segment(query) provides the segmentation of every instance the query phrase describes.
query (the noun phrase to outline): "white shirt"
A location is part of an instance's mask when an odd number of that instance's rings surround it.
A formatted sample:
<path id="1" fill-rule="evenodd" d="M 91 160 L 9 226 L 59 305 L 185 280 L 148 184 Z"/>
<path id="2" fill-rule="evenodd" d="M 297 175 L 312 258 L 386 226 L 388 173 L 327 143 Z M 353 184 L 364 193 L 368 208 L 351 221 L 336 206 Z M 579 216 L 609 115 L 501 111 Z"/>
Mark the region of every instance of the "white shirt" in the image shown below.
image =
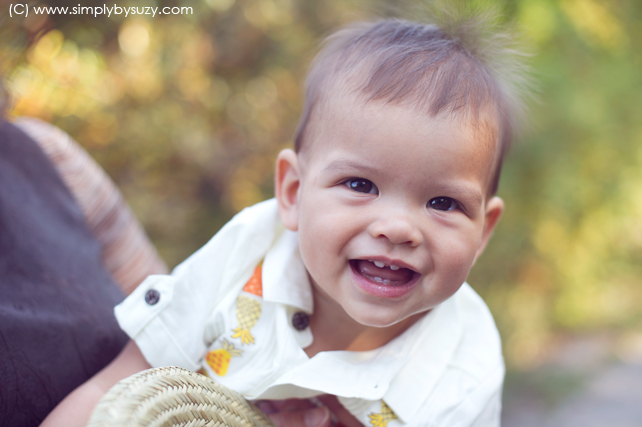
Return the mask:
<path id="1" fill-rule="evenodd" d="M 491 315 L 481 298 L 465 283 L 452 297 L 433 309 L 402 334 L 381 348 L 365 352 L 333 351 L 321 352 L 310 359 L 303 350 L 314 340 L 309 328 L 299 331 L 292 326 L 291 317 L 297 312 L 312 313 L 313 297 L 307 273 L 298 249 L 298 234 L 284 229 L 278 215 L 276 201 L 272 199 L 243 210 L 219 231 L 208 243 L 175 269 L 171 275 L 149 276 L 115 311 L 119 324 L 138 345 L 148 362 L 155 367 L 172 365 L 200 371 L 251 399 L 306 398 L 321 394 L 333 394 L 362 424 L 382 427 L 407 426 L 484 427 L 499 426 L 504 367 L 499 336 Z M 244 287 L 262 260 L 262 294 Z M 157 291 L 158 301 L 148 297 L 151 289 Z M 239 317 L 247 312 L 245 323 Z"/>

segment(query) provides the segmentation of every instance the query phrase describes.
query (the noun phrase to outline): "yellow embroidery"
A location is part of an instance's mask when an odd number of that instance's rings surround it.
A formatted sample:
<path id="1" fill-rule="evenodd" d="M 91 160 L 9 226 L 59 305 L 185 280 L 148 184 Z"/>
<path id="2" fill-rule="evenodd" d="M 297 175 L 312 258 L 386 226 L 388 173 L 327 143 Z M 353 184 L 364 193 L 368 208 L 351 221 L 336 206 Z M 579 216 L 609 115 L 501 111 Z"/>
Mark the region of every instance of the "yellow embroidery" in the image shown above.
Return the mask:
<path id="1" fill-rule="evenodd" d="M 373 413 L 369 414 L 370 422 L 374 427 L 387 427 L 388 422 L 397 419 L 396 415 L 388 405 L 382 400 L 381 405 L 380 413 Z"/>
<path id="2" fill-rule="evenodd" d="M 247 344 L 254 343 L 254 338 L 250 331 L 250 330 L 257 322 L 261 314 L 261 303 L 255 299 L 242 295 L 237 298 L 237 319 L 239 326 L 233 330 L 232 338 L 238 338 L 240 337 L 243 344 Z"/>
<path id="3" fill-rule="evenodd" d="M 240 295 L 236 300 L 237 307 L 236 316 L 237 314 L 238 327 L 233 330 L 232 338 L 241 338 L 242 344 L 254 344 L 254 338 L 250 331 L 254 326 L 258 320 L 261 314 L 261 302 L 248 296 Z M 262 264 L 256 267 L 253 275 L 243 288 L 244 291 L 253 294 L 262 298 Z"/>
<path id="4" fill-rule="evenodd" d="M 223 338 L 222 343 L 222 348 L 207 353 L 206 360 L 208 364 L 217 375 L 221 376 L 225 376 L 226 374 L 232 357 L 241 356 L 242 350 L 234 348 L 236 347 Z"/>

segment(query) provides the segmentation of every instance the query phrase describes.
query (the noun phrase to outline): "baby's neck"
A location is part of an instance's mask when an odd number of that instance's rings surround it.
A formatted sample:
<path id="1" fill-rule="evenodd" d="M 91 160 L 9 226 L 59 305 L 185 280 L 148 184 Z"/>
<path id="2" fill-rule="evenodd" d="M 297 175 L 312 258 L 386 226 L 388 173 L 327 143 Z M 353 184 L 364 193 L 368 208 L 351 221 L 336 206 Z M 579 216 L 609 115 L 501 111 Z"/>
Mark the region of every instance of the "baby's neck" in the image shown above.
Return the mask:
<path id="1" fill-rule="evenodd" d="M 314 338 L 313 343 L 304 350 L 310 358 L 322 351 L 369 351 L 383 346 L 401 334 L 426 313 L 421 313 L 413 315 L 396 324 L 386 327 L 374 327 L 362 325 L 354 320 L 342 309 L 338 310 L 336 302 L 324 295 L 319 295 L 315 288 L 314 303 L 314 312 L 310 320 L 310 326 Z"/>

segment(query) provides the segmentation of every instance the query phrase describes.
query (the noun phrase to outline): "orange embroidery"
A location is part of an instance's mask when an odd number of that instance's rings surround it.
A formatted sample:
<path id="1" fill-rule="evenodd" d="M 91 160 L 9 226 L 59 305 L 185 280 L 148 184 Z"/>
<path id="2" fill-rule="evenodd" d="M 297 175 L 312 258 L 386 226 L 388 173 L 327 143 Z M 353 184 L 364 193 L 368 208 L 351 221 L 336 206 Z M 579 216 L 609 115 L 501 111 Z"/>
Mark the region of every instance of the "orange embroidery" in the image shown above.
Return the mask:
<path id="1" fill-rule="evenodd" d="M 256 268 L 253 275 L 246 284 L 243 289 L 243 291 L 262 297 L 262 264 L 259 264 Z"/>

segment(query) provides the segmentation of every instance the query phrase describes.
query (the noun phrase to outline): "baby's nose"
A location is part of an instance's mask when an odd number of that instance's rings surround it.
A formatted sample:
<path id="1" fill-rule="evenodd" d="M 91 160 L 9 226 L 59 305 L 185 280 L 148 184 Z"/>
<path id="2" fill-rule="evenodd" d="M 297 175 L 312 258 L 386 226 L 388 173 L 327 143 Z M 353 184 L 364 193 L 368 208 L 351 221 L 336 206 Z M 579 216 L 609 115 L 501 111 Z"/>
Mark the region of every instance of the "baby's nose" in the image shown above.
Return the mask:
<path id="1" fill-rule="evenodd" d="M 394 244 L 405 244 L 414 247 L 419 246 L 423 241 L 423 236 L 420 230 L 408 215 L 398 214 L 396 215 L 390 215 L 381 217 L 371 224 L 368 231 L 375 238 L 379 238 L 384 237 Z"/>

